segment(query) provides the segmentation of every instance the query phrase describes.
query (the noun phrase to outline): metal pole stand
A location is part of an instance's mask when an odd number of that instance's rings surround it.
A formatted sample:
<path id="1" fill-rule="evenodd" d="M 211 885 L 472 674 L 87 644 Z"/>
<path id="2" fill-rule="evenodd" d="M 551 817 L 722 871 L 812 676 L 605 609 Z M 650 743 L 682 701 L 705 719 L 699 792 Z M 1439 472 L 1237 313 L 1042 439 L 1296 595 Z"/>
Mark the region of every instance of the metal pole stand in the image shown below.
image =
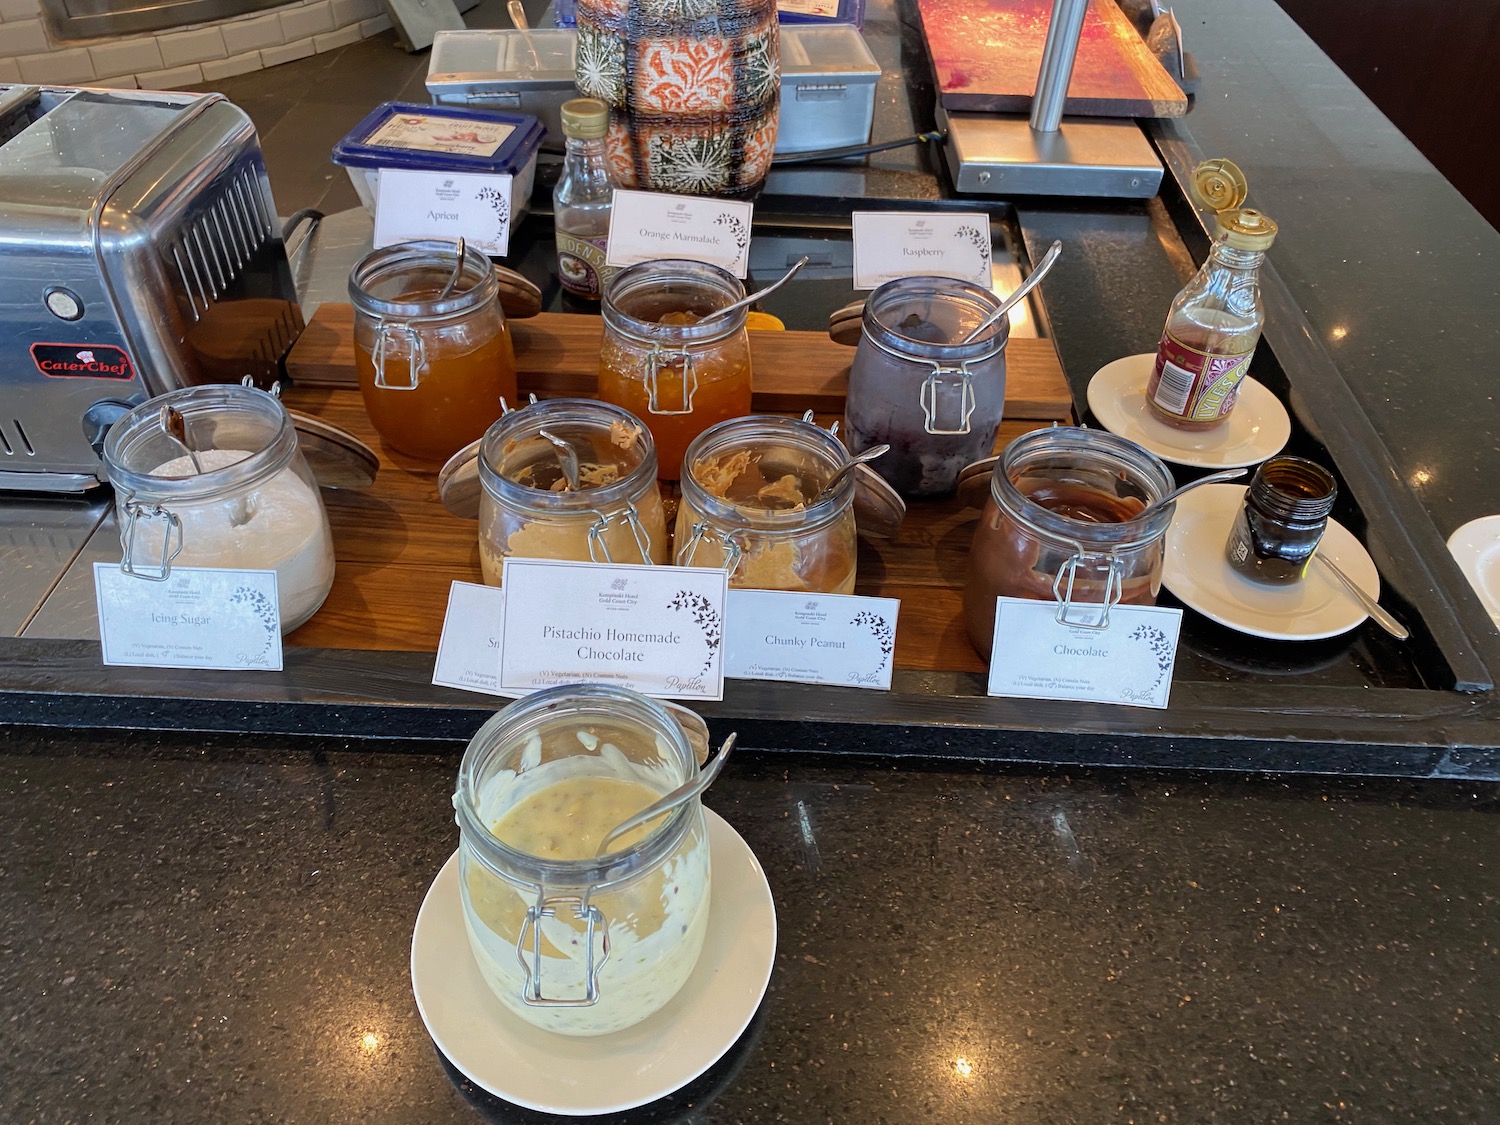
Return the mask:
<path id="1" fill-rule="evenodd" d="M 1134 119 L 1061 117 L 1089 0 L 1054 0 L 1029 122 L 1013 116 L 946 112 L 938 105 L 938 124 L 949 131 L 944 153 L 957 191 L 961 193 L 1141 198 L 1154 196 L 1164 172 L 1151 146 Z"/>

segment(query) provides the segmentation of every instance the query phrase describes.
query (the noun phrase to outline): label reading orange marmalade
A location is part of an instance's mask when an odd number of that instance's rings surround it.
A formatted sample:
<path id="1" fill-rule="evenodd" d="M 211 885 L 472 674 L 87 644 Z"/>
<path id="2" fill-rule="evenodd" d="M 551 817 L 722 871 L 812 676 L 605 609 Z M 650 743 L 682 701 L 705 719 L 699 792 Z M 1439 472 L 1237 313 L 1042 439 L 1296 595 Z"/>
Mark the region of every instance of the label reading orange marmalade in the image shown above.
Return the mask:
<path id="1" fill-rule="evenodd" d="M 1190 421 L 1215 421 L 1229 414 L 1234 405 L 1239 385 L 1247 373 L 1253 352 L 1234 355 L 1209 354 L 1187 346 L 1169 333 L 1164 333 L 1159 346 L 1154 369 L 1148 387 L 1148 398 L 1164 411 Z"/>

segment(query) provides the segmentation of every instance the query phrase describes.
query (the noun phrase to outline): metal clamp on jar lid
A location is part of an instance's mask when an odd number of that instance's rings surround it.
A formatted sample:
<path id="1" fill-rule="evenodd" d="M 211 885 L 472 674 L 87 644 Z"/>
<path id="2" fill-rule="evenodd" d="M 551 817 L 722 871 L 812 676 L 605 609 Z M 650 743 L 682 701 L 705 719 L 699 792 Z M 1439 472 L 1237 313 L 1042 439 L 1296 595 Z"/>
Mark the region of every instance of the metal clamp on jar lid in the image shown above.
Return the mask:
<path id="1" fill-rule="evenodd" d="M 707 930 L 711 878 L 706 827 L 697 797 L 601 849 L 613 828 L 698 775 L 698 759 L 677 721 L 659 702 L 620 688 L 570 685 L 535 693 L 498 713 L 478 731 L 464 753 L 453 803 L 461 835 L 461 894 L 469 943 L 488 986 L 511 1011 L 531 1024 L 564 1035 L 601 1035 L 636 1024 L 667 1003 L 689 978 Z"/>
<path id="2" fill-rule="evenodd" d="M 313 616 L 332 586 L 335 566 L 331 535 L 317 483 L 300 452 L 296 430 L 286 410 L 272 394 L 248 386 L 206 385 L 172 391 L 133 408 L 112 427 L 104 443 L 103 458 L 108 479 L 113 486 L 122 547 L 122 571 L 141 578 L 165 582 L 175 565 L 276 571 L 281 630 L 289 632 Z"/>
<path id="3" fill-rule="evenodd" d="M 613 563 L 666 563 L 668 554 L 664 512 L 656 479 L 657 462 L 653 438 L 639 420 L 622 408 L 598 401 L 562 399 L 539 402 L 506 413 L 491 426 L 477 448 L 477 472 L 484 493 L 479 507 L 481 559 L 487 581 L 498 584 L 503 557 L 513 556 Z M 451 465 L 444 470 L 443 498 L 448 503 L 453 480 Z"/>
<path id="4" fill-rule="evenodd" d="M 692 261 L 667 259 L 639 263 L 623 270 L 611 280 L 601 309 L 606 326 L 629 343 L 647 350 L 640 376 L 645 386 L 647 412 L 656 416 L 692 414 L 700 383 L 701 352 L 743 330 L 749 309 L 743 308 L 724 316 L 712 315 L 747 296 L 740 280 L 718 266 Z M 664 371 L 677 374 L 675 391 L 661 387 Z"/>
<path id="5" fill-rule="evenodd" d="M 997 595 L 1056 601 L 1059 623 L 1098 630 L 1108 626 L 1111 608 L 1118 603 L 1153 605 L 1160 582 L 1163 537 L 1175 509 L 1173 502 L 1153 507 L 1174 489 L 1172 474 L 1158 458 L 1134 443 L 1111 434 L 1078 427 L 1055 427 L 1026 434 L 1007 445 L 990 478 L 990 498 L 975 534 L 965 592 L 965 618 L 971 640 L 982 653 L 989 653 Z"/>
<path id="6" fill-rule="evenodd" d="M 999 307 L 999 299 L 990 291 L 962 281 L 933 277 L 911 277 L 885 283 L 866 301 L 862 317 L 862 334 L 851 370 L 846 409 L 847 437 L 856 453 L 878 444 L 891 444 L 893 451 L 874 468 L 903 495 L 941 495 L 952 491 L 960 467 L 990 452 L 1003 412 L 1005 384 L 1004 351 L 1010 332 L 1008 315 L 968 340 Z"/>
<path id="7" fill-rule="evenodd" d="M 849 462 L 849 453 L 838 439 L 812 422 L 770 415 L 754 415 L 723 422 L 702 433 L 690 446 L 685 460 L 677 534 L 676 563 L 685 566 L 723 566 L 735 585 L 754 588 L 844 592 L 852 590 L 855 572 L 855 524 L 852 511 L 857 479 L 852 472 L 833 480 Z"/>
<path id="8" fill-rule="evenodd" d="M 427 371 L 428 363 L 420 327 L 462 317 L 498 298 L 500 284 L 486 255 L 468 251 L 463 241 L 423 240 L 395 244 L 370 252 L 353 268 L 347 286 L 354 309 L 378 322 L 371 352 L 375 387 L 385 390 L 415 391 Z M 405 360 L 404 370 L 387 369 L 398 357 Z"/>

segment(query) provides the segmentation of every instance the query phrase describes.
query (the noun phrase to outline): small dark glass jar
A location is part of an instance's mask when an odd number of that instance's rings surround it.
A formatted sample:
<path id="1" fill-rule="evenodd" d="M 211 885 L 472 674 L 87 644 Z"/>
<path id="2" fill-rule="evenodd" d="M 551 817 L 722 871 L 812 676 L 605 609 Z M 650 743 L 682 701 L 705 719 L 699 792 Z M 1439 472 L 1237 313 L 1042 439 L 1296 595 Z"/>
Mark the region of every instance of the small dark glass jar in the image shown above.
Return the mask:
<path id="1" fill-rule="evenodd" d="M 1235 520 L 1226 547 L 1227 560 L 1236 571 L 1257 582 L 1270 585 L 1292 584 L 1302 578 L 1327 525 L 1328 517 L 1338 494 L 1333 475 L 1316 463 L 1301 458 L 1284 456 L 1270 459 L 1258 469 L 1245 495 L 1244 503 Z"/>

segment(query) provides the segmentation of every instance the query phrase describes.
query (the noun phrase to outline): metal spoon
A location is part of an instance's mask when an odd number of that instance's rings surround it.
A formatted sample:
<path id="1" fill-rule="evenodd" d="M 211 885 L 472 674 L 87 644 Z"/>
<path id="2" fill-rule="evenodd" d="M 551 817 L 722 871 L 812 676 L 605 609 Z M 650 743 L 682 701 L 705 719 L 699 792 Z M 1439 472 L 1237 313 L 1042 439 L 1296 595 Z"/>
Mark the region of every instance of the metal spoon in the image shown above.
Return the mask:
<path id="1" fill-rule="evenodd" d="M 159 418 L 161 427 L 168 437 L 187 452 L 195 473 L 201 475 L 205 472 L 197 452 L 190 443 L 185 419 L 181 412 L 169 404 L 161 406 Z"/>
<path id="2" fill-rule="evenodd" d="M 1000 306 L 959 342 L 960 345 L 969 343 L 977 338 L 996 323 L 1034 288 L 1038 285 L 1054 265 L 1064 246 L 1060 240 L 1053 242 L 1049 249 L 1024 282 L 1001 302 Z"/>
<path id="3" fill-rule="evenodd" d="M 1329 558 L 1320 553 L 1315 553 L 1313 557 L 1335 575 L 1349 593 L 1353 595 L 1370 616 L 1378 625 L 1395 638 L 1402 640 L 1409 638 L 1409 630 L 1390 614 L 1361 586 L 1357 583 Z"/>
<path id="4" fill-rule="evenodd" d="M 848 462 L 836 471 L 809 504 L 814 504 L 832 491 L 839 482 L 859 465 L 874 460 L 889 451 L 891 447 L 889 444 L 880 444 L 850 458 Z"/>
<path id="5" fill-rule="evenodd" d="M 610 843 L 622 835 L 655 819 L 697 796 L 707 789 L 722 770 L 736 742 L 737 733 L 731 733 L 725 740 L 715 758 L 692 779 L 610 830 L 602 839 L 595 854 L 600 855 L 605 854 Z"/>
<path id="6" fill-rule="evenodd" d="M 1140 519 L 1152 512 L 1174 501 L 1184 493 L 1204 485 L 1228 481 L 1244 476 L 1248 469 L 1241 467 L 1212 474 L 1180 486 L 1160 499 L 1149 505 L 1131 519 Z"/>
<path id="7" fill-rule="evenodd" d="M 722 318 L 757 302 L 776 291 L 792 279 L 810 260 L 808 256 L 803 256 L 779 279 L 768 286 L 729 305 L 709 313 L 702 317 L 698 324 Z"/>
<path id="8" fill-rule="evenodd" d="M 440 301 L 448 297 L 456 285 L 462 273 L 465 261 L 466 251 L 466 241 L 461 235 L 457 240 L 455 248 L 455 263 L 451 274 L 436 300 Z"/>
<path id="9" fill-rule="evenodd" d="M 515 27 L 521 34 L 526 44 L 532 59 L 533 69 L 541 70 L 541 65 L 534 41 L 530 33 L 528 18 L 520 0 L 509 0 L 507 10 Z"/>
<path id="10" fill-rule="evenodd" d="M 559 459 L 568 489 L 575 492 L 580 491 L 580 466 L 577 453 L 569 443 L 543 428 L 538 431 L 540 436 L 554 446 L 559 451 Z"/>

